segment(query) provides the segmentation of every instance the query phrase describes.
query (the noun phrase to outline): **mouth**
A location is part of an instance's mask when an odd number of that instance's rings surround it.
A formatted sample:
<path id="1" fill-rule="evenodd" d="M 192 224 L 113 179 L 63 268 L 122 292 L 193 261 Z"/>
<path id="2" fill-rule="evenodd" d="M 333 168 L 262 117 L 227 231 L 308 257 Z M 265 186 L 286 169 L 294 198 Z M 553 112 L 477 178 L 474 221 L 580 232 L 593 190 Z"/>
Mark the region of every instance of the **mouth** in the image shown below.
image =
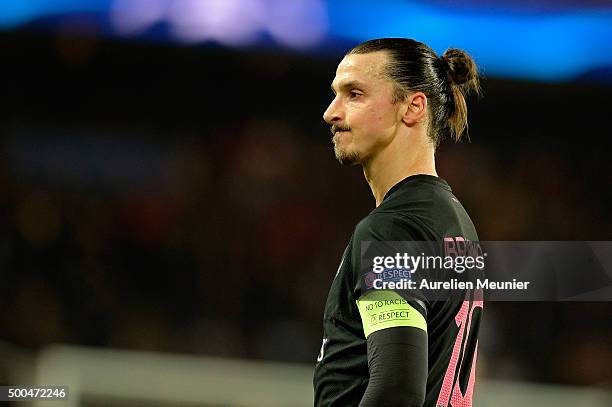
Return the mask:
<path id="1" fill-rule="evenodd" d="M 333 136 L 332 141 L 334 142 L 345 133 L 349 133 L 349 130 L 343 130 L 337 129 L 339 130 L 332 131 Z"/>
<path id="2" fill-rule="evenodd" d="M 335 136 L 338 134 L 345 133 L 349 132 L 350 130 L 347 128 L 342 128 L 334 126 L 333 125 L 331 129 L 330 129 L 332 134 Z"/>

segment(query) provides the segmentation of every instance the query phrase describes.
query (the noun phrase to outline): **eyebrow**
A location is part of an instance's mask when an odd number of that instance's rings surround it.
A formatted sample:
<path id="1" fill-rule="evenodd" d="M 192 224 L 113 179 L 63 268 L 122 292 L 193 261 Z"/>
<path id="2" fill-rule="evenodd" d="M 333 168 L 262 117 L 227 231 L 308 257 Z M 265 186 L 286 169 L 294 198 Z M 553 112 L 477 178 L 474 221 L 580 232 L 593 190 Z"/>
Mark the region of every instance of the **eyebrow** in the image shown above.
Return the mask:
<path id="1" fill-rule="evenodd" d="M 340 89 L 355 88 L 363 89 L 363 85 L 361 82 L 354 80 L 347 82 L 341 84 Z M 336 94 L 336 91 L 334 87 L 333 82 L 331 85 L 331 89 L 334 94 Z"/>

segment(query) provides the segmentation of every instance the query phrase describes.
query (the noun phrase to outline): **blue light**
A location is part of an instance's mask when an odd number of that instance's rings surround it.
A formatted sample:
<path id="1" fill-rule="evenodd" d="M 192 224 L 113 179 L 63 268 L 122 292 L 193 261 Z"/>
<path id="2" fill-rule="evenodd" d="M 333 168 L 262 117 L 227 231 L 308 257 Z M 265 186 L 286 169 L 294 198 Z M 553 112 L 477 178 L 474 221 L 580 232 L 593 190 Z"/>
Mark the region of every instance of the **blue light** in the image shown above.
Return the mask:
<path id="1" fill-rule="evenodd" d="M 612 9 L 585 12 L 577 11 L 552 14 L 541 14 L 476 12 L 473 8 L 468 11 L 429 6 L 414 1 L 384 0 L 373 1 L 365 0 L 358 3 L 346 0 L 330 0 L 328 4 L 330 19 L 330 32 L 333 36 L 358 42 L 377 37 L 410 37 L 427 43 L 439 53 L 450 47 L 462 48 L 471 53 L 485 74 L 495 76 L 505 76 L 554 81 L 570 79 L 588 70 L 612 65 Z"/>
<path id="2" fill-rule="evenodd" d="M 2 0 L 0 4 L 0 28 L 6 29 L 10 29 L 29 22 L 38 18 L 65 13 L 80 12 L 105 12 L 109 10 L 111 4 L 111 0 L 89 0 L 85 1 L 81 0 Z"/>
<path id="3" fill-rule="evenodd" d="M 612 8 L 582 10 L 578 8 L 542 11 L 538 6 L 538 0 L 534 0 L 534 13 L 524 7 L 517 10 L 502 7 L 492 8 L 485 2 L 471 2 L 468 8 L 434 5 L 416 0 L 327 0 L 324 13 L 301 16 L 301 27 L 317 26 L 324 18 L 329 37 L 322 43 L 328 45 L 338 40 L 355 44 L 375 37 L 410 37 L 427 43 L 439 53 L 450 47 L 462 48 L 471 53 L 485 75 L 549 81 L 568 80 L 590 71 L 612 66 Z M 12 29 L 39 18 L 74 13 L 91 12 L 109 16 L 114 0 L 1 0 L 0 5 L 0 29 Z M 273 10 L 278 10 L 278 5 L 293 0 L 258 0 L 258 4 L 265 4 Z M 181 0 L 171 0 L 175 7 L 181 7 Z M 168 20 L 170 16 L 160 16 L 160 21 Z M 317 52 L 316 46 L 311 52 Z"/>

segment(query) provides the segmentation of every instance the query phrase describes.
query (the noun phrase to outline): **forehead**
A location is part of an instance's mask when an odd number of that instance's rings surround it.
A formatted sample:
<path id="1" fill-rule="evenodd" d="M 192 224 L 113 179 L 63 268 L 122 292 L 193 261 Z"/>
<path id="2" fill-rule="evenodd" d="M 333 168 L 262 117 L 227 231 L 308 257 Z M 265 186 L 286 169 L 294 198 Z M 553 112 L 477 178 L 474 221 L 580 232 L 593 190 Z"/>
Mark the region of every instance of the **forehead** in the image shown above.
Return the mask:
<path id="1" fill-rule="evenodd" d="M 386 80 L 383 74 L 385 65 L 388 57 L 387 53 L 383 51 L 379 51 L 365 54 L 350 54 L 344 57 L 338 66 L 335 77 L 331 86 L 337 88 L 341 87 L 343 83 L 356 81 L 364 84 L 377 83 Z"/>

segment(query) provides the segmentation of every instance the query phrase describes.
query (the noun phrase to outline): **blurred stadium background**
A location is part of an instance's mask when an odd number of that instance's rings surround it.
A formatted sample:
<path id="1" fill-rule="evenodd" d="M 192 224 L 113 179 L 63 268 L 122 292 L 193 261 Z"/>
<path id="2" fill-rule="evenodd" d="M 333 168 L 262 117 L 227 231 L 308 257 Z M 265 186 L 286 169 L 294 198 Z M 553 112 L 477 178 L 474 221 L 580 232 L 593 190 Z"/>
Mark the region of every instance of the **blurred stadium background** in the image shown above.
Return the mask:
<path id="1" fill-rule="evenodd" d="M 344 50 L 370 37 L 405 36 L 425 41 L 441 52 L 450 45 L 471 51 L 483 71 L 484 99 L 470 105 L 470 143 L 443 144 L 438 154 L 438 168 L 471 213 L 482 240 L 612 240 L 611 148 L 612 108 L 612 3 L 602 0 L 436 1 L 193 0 L 1 0 L 0 5 L 0 283 L 0 384 L 69 384 L 72 406 L 202 405 L 213 406 L 311 406 L 310 373 L 320 346 L 322 309 L 333 274 L 355 224 L 375 205 L 359 168 L 340 168 L 333 158 L 329 130 L 320 117 L 331 98 L 329 84 Z M 612 303 L 586 303 L 487 303 L 481 337 L 476 406 L 612 406 Z"/>

